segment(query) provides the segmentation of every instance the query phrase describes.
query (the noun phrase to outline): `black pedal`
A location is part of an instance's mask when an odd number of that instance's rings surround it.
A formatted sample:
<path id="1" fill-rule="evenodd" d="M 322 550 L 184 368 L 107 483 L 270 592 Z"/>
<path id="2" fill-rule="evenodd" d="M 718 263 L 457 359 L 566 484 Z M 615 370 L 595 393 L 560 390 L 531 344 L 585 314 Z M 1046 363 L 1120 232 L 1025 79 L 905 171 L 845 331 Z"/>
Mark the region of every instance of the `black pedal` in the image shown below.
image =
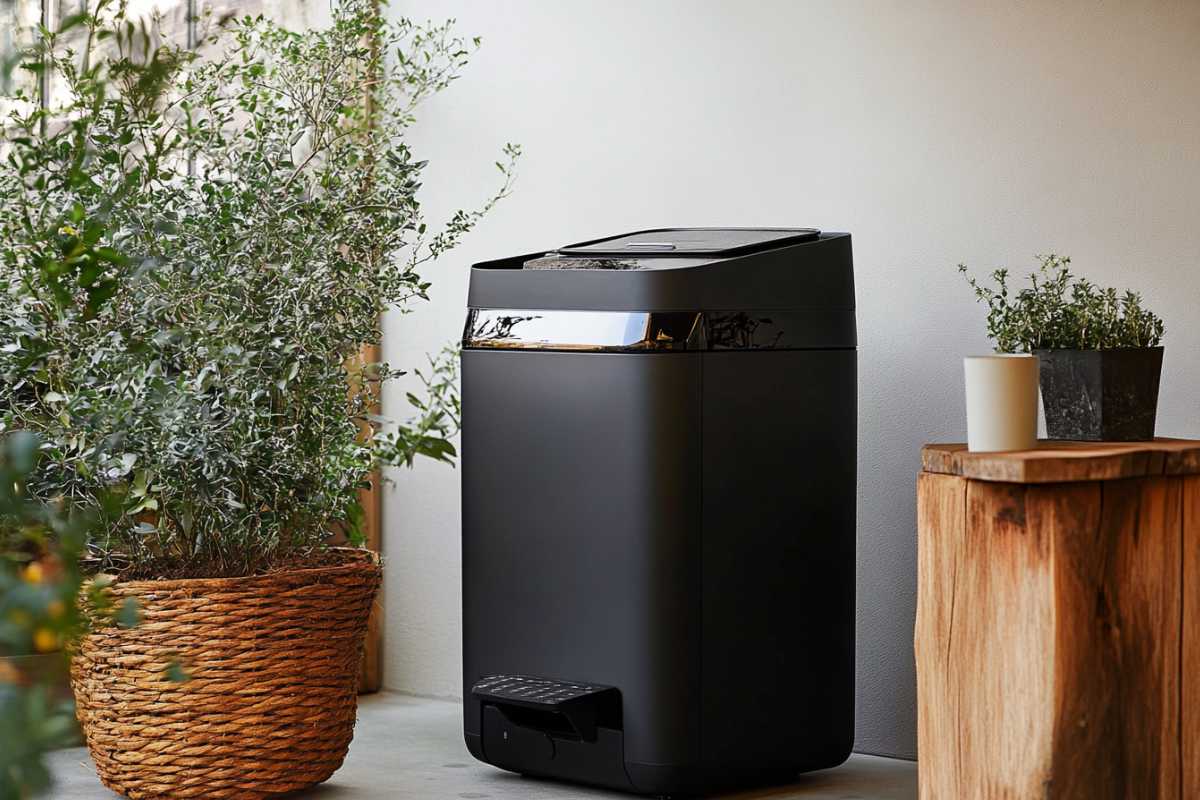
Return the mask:
<path id="1" fill-rule="evenodd" d="M 501 708 L 524 709 L 548 715 L 561 715 L 569 724 L 575 735 L 586 741 L 595 740 L 597 723 L 619 728 L 620 704 L 620 692 L 613 687 L 515 675 L 497 675 L 482 678 L 473 685 L 471 693 L 485 703 L 491 703 Z M 510 716 L 529 721 L 536 721 L 538 716 L 517 714 Z"/>

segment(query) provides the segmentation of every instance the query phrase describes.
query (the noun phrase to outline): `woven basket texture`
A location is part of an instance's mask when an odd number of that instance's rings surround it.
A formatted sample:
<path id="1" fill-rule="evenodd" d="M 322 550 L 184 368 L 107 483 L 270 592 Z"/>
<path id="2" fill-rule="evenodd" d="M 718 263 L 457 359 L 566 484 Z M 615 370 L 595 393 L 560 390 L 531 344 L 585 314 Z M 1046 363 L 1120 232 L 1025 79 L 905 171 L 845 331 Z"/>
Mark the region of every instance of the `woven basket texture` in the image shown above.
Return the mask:
<path id="1" fill-rule="evenodd" d="M 369 552 L 346 550 L 343 563 L 325 567 L 280 571 L 253 577 L 116 582 L 110 589 L 116 607 L 132 596 L 138 603 L 142 621 L 136 627 L 98 626 L 83 639 L 72 661 L 71 676 L 79 721 L 102 783 L 128 798 L 234 798 L 254 800 L 310 787 L 328 779 L 341 766 L 351 740 L 356 717 L 358 675 L 367 622 L 381 579 L 380 559 Z M 171 681 L 167 669 L 174 660 L 189 677 L 185 682 Z"/>

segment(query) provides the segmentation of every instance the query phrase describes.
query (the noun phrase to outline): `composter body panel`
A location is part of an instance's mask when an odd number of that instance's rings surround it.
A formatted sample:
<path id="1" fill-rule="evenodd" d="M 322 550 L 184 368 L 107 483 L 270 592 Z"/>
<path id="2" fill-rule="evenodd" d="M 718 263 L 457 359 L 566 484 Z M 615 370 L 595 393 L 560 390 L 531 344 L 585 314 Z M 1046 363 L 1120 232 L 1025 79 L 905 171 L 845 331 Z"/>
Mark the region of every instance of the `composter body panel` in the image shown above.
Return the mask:
<path id="1" fill-rule="evenodd" d="M 794 772 L 837 766 L 849 756 L 853 740 L 856 460 L 856 351 L 841 349 L 705 353 L 703 367 L 702 588 L 702 761 L 723 771 L 787 768 Z"/>
<path id="2" fill-rule="evenodd" d="M 700 554 L 700 353 L 635 358 L 606 354 L 465 351 L 463 358 L 463 486 L 467 496 L 463 519 L 464 700 L 467 739 L 481 735 L 481 706 L 470 690 L 480 678 L 490 675 L 529 675 L 614 686 L 620 690 L 625 758 L 653 763 L 695 763 L 699 758 Z M 551 764 L 525 771 L 553 773 Z"/>

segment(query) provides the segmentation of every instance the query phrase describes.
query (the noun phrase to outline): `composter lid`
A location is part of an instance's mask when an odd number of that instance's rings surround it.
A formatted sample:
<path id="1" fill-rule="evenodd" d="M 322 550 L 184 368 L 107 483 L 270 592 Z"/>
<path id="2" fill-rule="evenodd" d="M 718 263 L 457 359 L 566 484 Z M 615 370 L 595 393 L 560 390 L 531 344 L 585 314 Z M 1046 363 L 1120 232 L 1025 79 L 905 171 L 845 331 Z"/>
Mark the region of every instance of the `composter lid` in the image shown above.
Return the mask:
<path id="1" fill-rule="evenodd" d="M 840 315 L 853 323 L 854 291 L 850 234 L 797 227 L 775 228 L 700 227 L 696 228 L 660 228 L 623 233 L 550 250 L 543 250 L 477 263 L 472 266 L 468 304 L 475 309 L 663 312 L 801 310 Z"/>
<path id="2" fill-rule="evenodd" d="M 818 239 L 821 231 L 809 228 L 662 228 L 641 231 L 569 245 L 558 249 L 557 253 L 568 256 L 629 256 L 726 257 L 750 253 Z"/>

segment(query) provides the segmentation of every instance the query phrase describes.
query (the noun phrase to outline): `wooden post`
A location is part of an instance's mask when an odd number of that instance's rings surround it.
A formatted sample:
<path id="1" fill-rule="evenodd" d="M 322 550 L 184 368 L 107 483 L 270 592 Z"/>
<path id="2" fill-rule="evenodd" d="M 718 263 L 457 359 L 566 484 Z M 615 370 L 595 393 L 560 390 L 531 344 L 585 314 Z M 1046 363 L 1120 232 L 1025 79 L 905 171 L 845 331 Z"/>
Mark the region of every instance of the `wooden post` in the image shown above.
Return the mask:
<path id="1" fill-rule="evenodd" d="M 1185 798 L 1200 798 L 1200 476 L 1193 475 L 1184 478 L 1182 482 L 1183 515 L 1182 524 L 1182 576 L 1183 598 L 1181 627 L 1182 635 L 1181 676 L 1181 761 L 1182 765 L 1181 796 Z"/>
<path id="2" fill-rule="evenodd" d="M 1200 508 L 1200 442 L 1162 441 L 1132 445 L 1047 445 L 1027 453 L 969 454 L 959 445 L 927 446 L 918 483 L 919 581 L 915 647 L 917 663 L 920 795 L 927 800 L 1032 799 L 1200 798 Z"/>
<path id="3" fill-rule="evenodd" d="M 359 684 L 360 693 L 378 692 L 382 687 L 382 658 L 383 588 L 381 587 L 375 598 L 375 602 L 368 620 L 368 625 L 364 646 L 364 655 Z M 377 470 L 370 475 L 371 488 L 360 490 L 359 498 L 364 512 L 364 528 L 366 532 L 366 545 L 368 549 L 382 553 L 380 474 Z"/>
<path id="4" fill-rule="evenodd" d="M 360 693 L 378 692 L 382 687 L 382 663 L 383 599 L 383 589 L 381 585 L 368 621 L 368 627 L 364 644 L 364 653 L 359 685 Z M 369 477 L 371 487 L 359 490 L 359 501 L 364 513 L 363 526 L 367 548 L 382 553 L 382 508 L 381 475 L 379 470 L 375 470 Z M 361 363 L 374 363 L 380 361 L 380 348 L 377 344 L 364 347 L 360 355 Z M 370 427 L 364 426 L 364 435 L 370 435 Z M 374 408 L 372 413 L 378 413 L 380 409 Z"/>
<path id="5" fill-rule="evenodd" d="M 370 693 L 382 690 L 383 664 L 382 642 L 383 629 L 384 587 L 381 585 L 368 621 L 368 627 L 364 644 L 364 655 L 359 687 L 360 693 Z M 366 544 L 369 549 L 382 553 L 382 475 L 377 469 L 370 477 L 370 489 L 360 490 L 360 504 L 364 512 L 363 522 L 366 535 Z M 365 77 L 372 85 L 377 85 L 382 77 L 383 65 L 378 37 L 370 36 L 368 43 L 370 74 Z M 375 89 L 368 89 L 365 97 L 366 125 L 372 128 L 377 126 L 378 105 Z M 376 363 L 381 361 L 382 349 L 380 344 L 366 345 L 360 356 L 363 363 Z M 382 3 L 378 0 L 372 0 L 373 11 L 377 14 L 382 13 Z M 376 406 L 371 412 L 378 414 L 382 410 Z M 380 260 L 387 257 L 383 254 L 379 254 Z M 369 427 L 364 435 L 371 435 Z"/>

